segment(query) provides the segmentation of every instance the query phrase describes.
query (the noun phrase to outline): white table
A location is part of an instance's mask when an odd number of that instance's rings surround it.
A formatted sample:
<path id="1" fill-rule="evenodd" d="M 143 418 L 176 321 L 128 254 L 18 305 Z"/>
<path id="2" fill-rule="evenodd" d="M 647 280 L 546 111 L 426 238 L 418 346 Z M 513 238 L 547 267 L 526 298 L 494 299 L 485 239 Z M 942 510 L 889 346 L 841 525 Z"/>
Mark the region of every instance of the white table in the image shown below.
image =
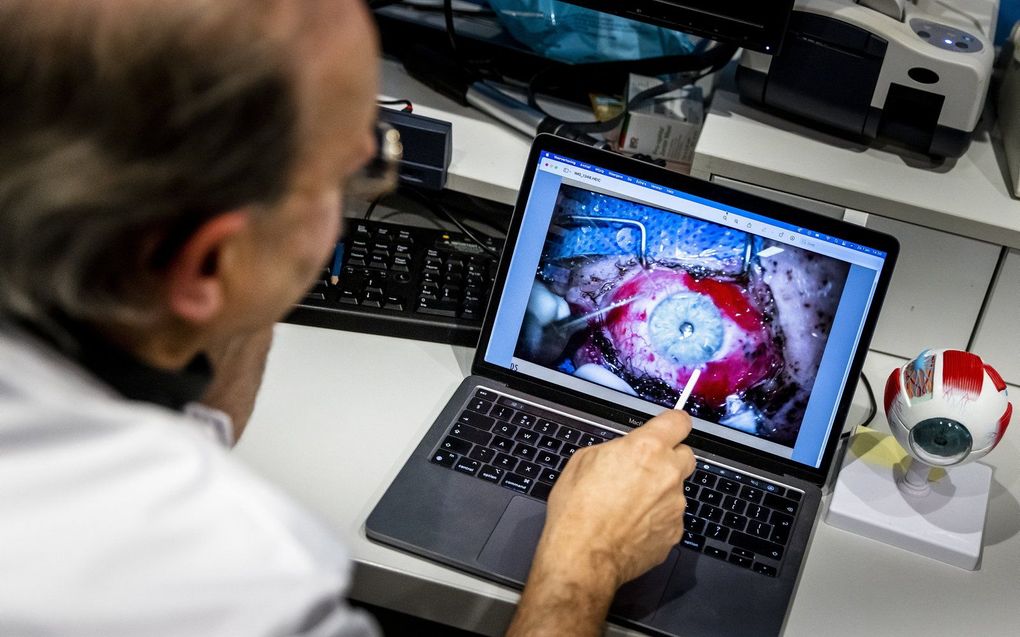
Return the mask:
<path id="1" fill-rule="evenodd" d="M 369 541 L 364 535 L 364 520 L 462 378 L 469 373 L 472 350 L 447 345 L 281 324 L 277 329 L 264 384 L 251 424 L 235 450 L 236 456 L 323 517 L 349 547 L 357 568 L 351 595 L 357 599 L 489 635 L 502 634 L 518 597 L 517 592 Z M 986 461 L 995 468 L 982 568 L 975 572 L 966 571 L 830 527 L 819 520 L 787 626 L 787 636 L 888 635 L 1015 635 L 1020 622 L 1020 437 L 1015 426 Z M 872 353 L 865 370 L 880 395 L 886 374 L 901 361 Z M 863 390 L 858 391 L 849 421 L 860 422 L 868 406 Z M 614 628 L 610 634 L 629 634 Z"/>

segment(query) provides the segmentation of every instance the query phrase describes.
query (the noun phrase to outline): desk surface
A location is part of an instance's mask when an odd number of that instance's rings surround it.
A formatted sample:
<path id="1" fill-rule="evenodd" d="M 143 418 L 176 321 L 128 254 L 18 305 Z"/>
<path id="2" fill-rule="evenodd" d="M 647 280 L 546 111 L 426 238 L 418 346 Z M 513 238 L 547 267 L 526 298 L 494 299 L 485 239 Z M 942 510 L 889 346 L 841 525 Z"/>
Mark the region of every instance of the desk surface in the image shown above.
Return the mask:
<path id="1" fill-rule="evenodd" d="M 488 635 L 502 634 L 518 597 L 516 592 L 371 542 L 364 536 L 364 520 L 460 381 L 469 371 L 472 351 L 461 347 L 282 324 L 277 329 L 263 387 L 251 423 L 234 452 L 243 461 L 322 516 L 348 546 L 357 566 L 352 592 L 353 597 Z M 1013 635 L 1020 622 L 1020 437 L 1015 426 L 986 461 L 995 468 L 987 521 L 983 565 L 973 573 L 839 530 L 819 520 L 787 625 L 786 636 L 847 635 L 938 635 L 961 634 Z M 864 370 L 876 386 L 899 361 L 872 353 Z M 849 420 L 861 421 L 868 402 L 860 389 Z"/>
<path id="2" fill-rule="evenodd" d="M 1014 248 L 1020 248 L 1020 203 L 1008 190 L 1002 146 L 988 131 L 979 130 L 963 156 L 934 163 L 929 158 L 877 146 L 864 146 L 810 128 L 740 102 L 735 94 L 721 91 L 715 95 L 696 148 L 692 174 L 704 178 L 716 174 L 840 206 Z"/>

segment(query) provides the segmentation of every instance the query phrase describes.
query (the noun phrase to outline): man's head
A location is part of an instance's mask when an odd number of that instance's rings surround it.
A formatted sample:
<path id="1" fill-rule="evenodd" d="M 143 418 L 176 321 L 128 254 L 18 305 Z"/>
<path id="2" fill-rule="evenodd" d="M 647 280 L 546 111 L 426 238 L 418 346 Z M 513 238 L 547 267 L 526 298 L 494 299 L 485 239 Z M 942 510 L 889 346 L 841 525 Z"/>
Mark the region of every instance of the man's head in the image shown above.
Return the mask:
<path id="1" fill-rule="evenodd" d="M 45 3 L 11 0 L 0 5 L 0 206 L 0 311 L 37 323 L 55 315 L 119 330 L 130 346 L 145 332 L 171 327 L 186 340 L 196 334 L 211 337 L 263 326 L 281 317 L 325 261 L 338 233 L 342 183 L 371 156 L 377 57 L 374 31 L 360 0 L 178 0 L 57 0 Z"/>

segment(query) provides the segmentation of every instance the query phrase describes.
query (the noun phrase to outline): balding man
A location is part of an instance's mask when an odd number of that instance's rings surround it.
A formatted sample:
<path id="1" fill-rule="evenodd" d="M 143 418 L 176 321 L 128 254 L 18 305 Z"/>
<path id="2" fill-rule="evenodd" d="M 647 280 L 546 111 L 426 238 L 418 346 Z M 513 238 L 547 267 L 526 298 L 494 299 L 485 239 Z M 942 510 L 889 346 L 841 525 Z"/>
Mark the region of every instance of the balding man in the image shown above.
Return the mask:
<path id="1" fill-rule="evenodd" d="M 233 460 L 227 451 L 250 415 L 275 323 L 307 288 L 341 232 L 341 202 L 374 152 L 377 41 L 366 8 L 357 0 L 50 0 L 4 0 L 0 5 L 0 627 L 2 635 L 361 635 L 375 632 L 371 619 L 344 604 L 349 562 L 336 540 L 302 509 Z M 635 434 L 576 454 L 550 497 L 548 523 L 511 633 L 561 635 L 598 633 L 616 588 L 661 560 L 680 535 L 683 508 L 682 481 L 693 469 L 693 456 L 681 442 L 691 426 L 685 415 L 659 416 Z"/>

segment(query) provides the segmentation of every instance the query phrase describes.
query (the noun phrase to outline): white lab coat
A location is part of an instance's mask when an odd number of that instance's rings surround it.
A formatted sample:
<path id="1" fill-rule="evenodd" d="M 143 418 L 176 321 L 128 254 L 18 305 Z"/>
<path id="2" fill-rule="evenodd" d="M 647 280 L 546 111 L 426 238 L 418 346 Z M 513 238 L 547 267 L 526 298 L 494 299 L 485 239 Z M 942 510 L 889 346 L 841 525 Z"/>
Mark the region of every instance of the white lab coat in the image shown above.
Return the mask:
<path id="1" fill-rule="evenodd" d="M 0 324 L 0 636 L 85 636 L 162 636 L 367 635 L 375 632 L 372 620 L 345 605 L 342 598 L 348 582 L 349 562 L 343 550 L 317 520 L 228 455 L 214 424 L 153 405 L 125 400 L 76 365 L 25 334 Z"/>

